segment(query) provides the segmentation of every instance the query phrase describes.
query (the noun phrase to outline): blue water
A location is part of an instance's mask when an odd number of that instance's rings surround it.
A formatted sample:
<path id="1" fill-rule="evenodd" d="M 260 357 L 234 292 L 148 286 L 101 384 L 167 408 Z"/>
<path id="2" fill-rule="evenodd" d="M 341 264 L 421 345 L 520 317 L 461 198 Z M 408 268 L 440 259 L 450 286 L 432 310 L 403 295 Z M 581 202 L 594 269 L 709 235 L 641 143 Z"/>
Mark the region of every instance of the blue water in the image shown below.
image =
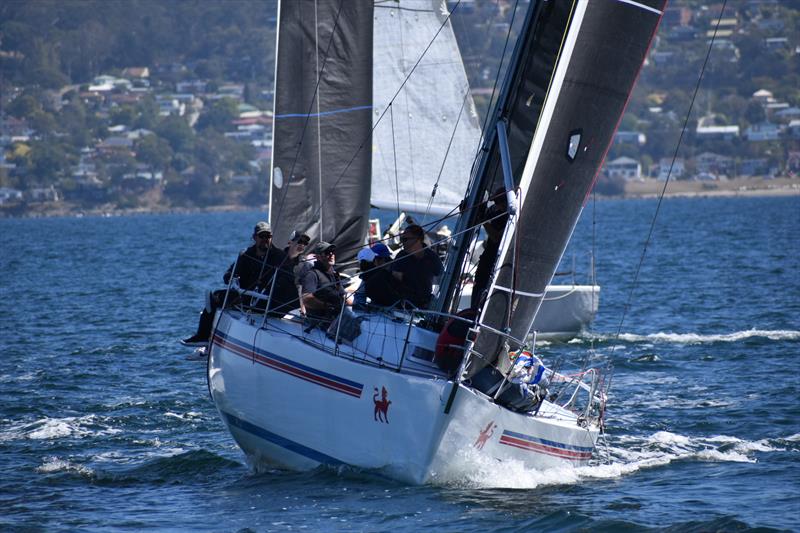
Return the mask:
<path id="1" fill-rule="evenodd" d="M 206 289 L 219 282 L 221 274 L 247 239 L 258 213 L 242 213 L 0 220 L 0 530 L 367 531 L 463 531 L 596 530 L 743 531 L 753 529 L 800 530 L 800 217 L 800 197 L 665 200 L 623 324 L 621 320 L 656 204 L 650 200 L 602 201 L 588 207 L 575 233 L 574 251 L 579 268 L 593 246 L 602 290 L 599 316 L 591 331 L 574 342 L 541 346 L 544 357 L 614 364 L 604 461 L 586 469 L 554 471 L 496 470 L 447 486 L 407 486 L 354 471 L 250 471 L 208 398 L 203 362 L 185 360 L 188 351 L 175 342 L 192 331 Z"/>

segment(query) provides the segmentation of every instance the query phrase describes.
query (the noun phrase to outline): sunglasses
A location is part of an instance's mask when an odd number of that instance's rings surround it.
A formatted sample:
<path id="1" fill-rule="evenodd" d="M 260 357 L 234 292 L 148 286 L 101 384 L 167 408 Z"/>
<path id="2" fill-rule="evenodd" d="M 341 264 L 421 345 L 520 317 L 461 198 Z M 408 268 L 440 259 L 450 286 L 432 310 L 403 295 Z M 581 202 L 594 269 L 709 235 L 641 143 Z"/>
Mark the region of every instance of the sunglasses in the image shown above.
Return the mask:
<path id="1" fill-rule="evenodd" d="M 263 239 L 268 239 L 272 238 L 272 234 L 270 233 L 263 232 L 258 234 L 257 237 Z"/>
<path id="2" fill-rule="evenodd" d="M 404 243 L 406 242 L 413 241 L 417 240 L 417 238 L 412 236 L 401 236 L 400 239 L 400 241 Z"/>
<path id="3" fill-rule="evenodd" d="M 296 241 L 296 244 L 299 245 L 306 246 L 308 245 L 310 241 L 308 240 L 303 239 Z"/>
<path id="4" fill-rule="evenodd" d="M 335 255 L 335 250 L 331 250 L 323 253 L 323 255 L 327 256 L 331 256 Z"/>

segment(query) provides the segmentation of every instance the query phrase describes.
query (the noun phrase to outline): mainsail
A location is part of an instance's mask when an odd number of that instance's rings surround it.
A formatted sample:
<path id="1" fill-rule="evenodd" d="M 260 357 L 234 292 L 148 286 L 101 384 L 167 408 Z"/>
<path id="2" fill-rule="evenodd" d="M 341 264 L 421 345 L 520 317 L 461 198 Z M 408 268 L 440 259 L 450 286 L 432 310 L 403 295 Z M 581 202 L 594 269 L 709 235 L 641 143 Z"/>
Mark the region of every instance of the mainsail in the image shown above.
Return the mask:
<path id="1" fill-rule="evenodd" d="M 617 0 L 599 1 L 577 0 L 570 2 L 541 2 L 531 6 L 505 85 L 495 119 L 507 133 L 510 168 L 514 186 L 519 192 L 516 231 L 500 248 L 496 276 L 479 321 L 483 324 L 473 348 L 478 355 L 467 370 L 470 375 L 496 359 L 507 339 L 496 332 L 508 333 L 512 339 L 526 339 L 546 288 L 560 260 L 603 161 L 658 24 L 664 0 Z M 468 204 L 472 209 L 460 220 L 458 229 L 474 228 L 480 221 L 479 206 L 486 193 L 503 184 L 500 134 L 487 139 L 487 154 L 474 178 Z M 447 271 L 457 272 L 472 234 L 467 230 L 456 246 Z M 444 284 L 440 304 L 448 309 L 457 283 L 457 275 Z"/>
<path id="2" fill-rule="evenodd" d="M 354 257 L 367 232 L 370 200 L 372 104 L 372 2 L 345 0 L 290 0 L 279 4 L 272 171 L 270 194 L 270 218 L 277 245 L 285 243 L 293 229 L 303 230 L 315 240 L 333 242 L 339 247 L 338 260 L 342 262 Z"/>
<path id="3" fill-rule="evenodd" d="M 372 205 L 381 208 L 426 213 L 430 202 L 431 212 L 441 213 L 453 210 L 462 202 L 480 140 L 480 126 L 474 107 L 461 57 L 444 0 L 393 0 L 376 2 L 374 12 L 373 69 L 373 98 Z M 430 197 L 436 187 L 435 198 Z"/>

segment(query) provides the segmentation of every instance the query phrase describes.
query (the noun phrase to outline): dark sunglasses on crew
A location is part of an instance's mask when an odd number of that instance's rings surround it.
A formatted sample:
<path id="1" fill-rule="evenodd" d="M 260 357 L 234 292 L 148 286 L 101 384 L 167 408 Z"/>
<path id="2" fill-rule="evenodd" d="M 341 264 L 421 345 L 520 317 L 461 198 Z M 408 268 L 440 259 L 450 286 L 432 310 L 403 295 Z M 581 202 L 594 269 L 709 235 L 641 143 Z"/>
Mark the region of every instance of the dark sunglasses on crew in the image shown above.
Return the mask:
<path id="1" fill-rule="evenodd" d="M 258 237 L 264 239 L 268 239 L 272 237 L 272 234 L 270 233 L 260 233 L 259 232 Z"/>
<path id="2" fill-rule="evenodd" d="M 323 255 L 328 256 L 336 255 L 334 250 L 330 250 L 323 253 Z"/>

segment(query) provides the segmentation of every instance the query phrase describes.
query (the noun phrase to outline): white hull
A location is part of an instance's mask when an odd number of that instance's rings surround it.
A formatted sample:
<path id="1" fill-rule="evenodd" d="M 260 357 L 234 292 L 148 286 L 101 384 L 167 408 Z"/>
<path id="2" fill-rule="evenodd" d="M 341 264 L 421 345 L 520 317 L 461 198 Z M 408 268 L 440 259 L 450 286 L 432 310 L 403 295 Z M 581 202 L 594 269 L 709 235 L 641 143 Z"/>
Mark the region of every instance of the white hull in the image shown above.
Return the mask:
<path id="1" fill-rule="evenodd" d="M 579 427 L 577 414 L 545 401 L 536 417 L 511 411 L 491 402 L 482 394 L 460 384 L 449 413 L 444 413 L 453 385 L 434 364 L 410 354 L 425 356 L 433 347 L 436 335 L 385 316 L 370 315 L 353 347 L 335 344 L 318 329 L 305 333 L 300 322 L 271 319 L 260 329 L 262 317 L 250 318 L 234 310 L 219 314 L 217 329 L 210 349 L 209 382 L 211 393 L 224 422 L 252 464 L 269 463 L 303 471 L 321 465 L 347 465 L 376 471 L 404 482 L 420 483 L 467 474 L 477 467 L 473 460 L 517 461 L 527 467 L 542 469 L 566 464 L 581 465 L 590 459 L 598 436 L 597 426 Z M 407 337 L 410 353 L 402 354 Z M 366 354 L 382 354 L 380 359 Z M 379 407 L 388 405 L 384 413 Z"/>
<path id="2" fill-rule="evenodd" d="M 537 340 L 568 340 L 578 335 L 581 331 L 585 330 L 594 319 L 598 310 L 600 287 L 596 285 L 576 285 L 548 285 L 544 298 L 534 320 L 533 328 L 537 333 Z M 469 307 L 472 285 L 467 285 L 462 293 L 460 304 L 461 309 Z"/>

